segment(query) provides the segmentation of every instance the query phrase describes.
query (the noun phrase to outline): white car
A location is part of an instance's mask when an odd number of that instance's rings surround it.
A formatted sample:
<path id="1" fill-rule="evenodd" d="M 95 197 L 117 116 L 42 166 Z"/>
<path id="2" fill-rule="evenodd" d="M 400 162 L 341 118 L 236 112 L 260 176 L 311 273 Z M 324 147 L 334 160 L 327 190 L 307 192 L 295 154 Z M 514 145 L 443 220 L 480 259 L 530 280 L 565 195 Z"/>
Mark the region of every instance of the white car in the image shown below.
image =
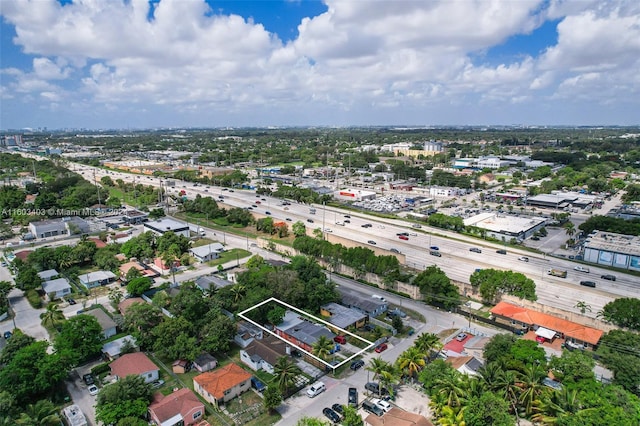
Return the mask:
<path id="1" fill-rule="evenodd" d="M 574 267 L 574 271 L 575 270 L 579 272 L 588 273 L 590 272 L 589 268 L 584 267 L 579 265 L 579 266 Z"/>
<path id="2" fill-rule="evenodd" d="M 332 230 L 328 228 L 326 228 L 325 227 L 324 232 L 328 233 L 332 233 Z"/>
<path id="3" fill-rule="evenodd" d="M 95 385 L 90 385 L 88 388 L 90 395 L 94 396 L 98 394 L 99 390 L 99 388 Z"/>
<path id="4" fill-rule="evenodd" d="M 519 261 L 528 262 L 529 262 L 529 258 L 525 256 L 522 256 L 518 258 Z"/>
<path id="5" fill-rule="evenodd" d="M 392 408 L 391 404 L 389 402 L 379 399 L 372 399 L 372 402 L 382 410 L 386 413 L 387 412 Z"/>

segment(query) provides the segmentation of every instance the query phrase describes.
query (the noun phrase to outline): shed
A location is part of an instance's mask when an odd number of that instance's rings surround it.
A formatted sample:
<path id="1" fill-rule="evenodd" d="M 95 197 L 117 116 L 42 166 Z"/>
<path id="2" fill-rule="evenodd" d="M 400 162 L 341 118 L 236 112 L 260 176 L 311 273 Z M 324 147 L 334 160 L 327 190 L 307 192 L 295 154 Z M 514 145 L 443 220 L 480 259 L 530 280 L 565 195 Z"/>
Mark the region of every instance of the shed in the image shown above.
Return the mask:
<path id="1" fill-rule="evenodd" d="M 193 366 L 197 371 L 201 372 L 205 372 L 214 369 L 217 365 L 217 359 L 208 353 L 203 353 L 197 357 L 193 362 Z"/>

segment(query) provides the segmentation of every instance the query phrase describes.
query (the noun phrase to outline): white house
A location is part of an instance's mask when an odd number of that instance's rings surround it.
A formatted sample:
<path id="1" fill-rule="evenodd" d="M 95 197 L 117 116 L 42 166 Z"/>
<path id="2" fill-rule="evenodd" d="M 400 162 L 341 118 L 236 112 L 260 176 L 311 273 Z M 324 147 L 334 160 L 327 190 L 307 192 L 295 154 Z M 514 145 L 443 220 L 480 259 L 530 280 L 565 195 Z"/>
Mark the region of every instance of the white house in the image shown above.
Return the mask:
<path id="1" fill-rule="evenodd" d="M 55 269 L 51 269 L 43 271 L 42 271 L 37 274 L 43 281 L 48 281 L 56 278 L 60 275 L 59 274 Z"/>
<path id="2" fill-rule="evenodd" d="M 240 358 L 243 363 L 255 371 L 262 370 L 274 375 L 274 367 L 280 357 L 287 355 L 287 344 L 283 341 L 271 335 L 259 340 L 254 340 L 245 348 L 240 350 Z"/>
<path id="3" fill-rule="evenodd" d="M 219 254 L 225 251 L 224 246 L 220 243 L 213 243 L 206 245 L 197 247 L 189 249 L 189 253 L 193 256 L 200 262 L 207 262 L 211 260 L 216 259 L 221 255 Z"/>
<path id="4" fill-rule="evenodd" d="M 88 289 L 108 284 L 112 282 L 116 279 L 116 275 L 110 271 L 96 271 L 80 275 L 78 278 L 83 285 Z"/>
<path id="5" fill-rule="evenodd" d="M 71 293 L 71 286 L 66 278 L 60 278 L 52 280 L 46 281 L 42 283 L 42 288 L 45 294 L 52 300 L 59 299 Z"/>
<path id="6" fill-rule="evenodd" d="M 111 374 L 120 379 L 130 375 L 140 375 L 148 384 L 159 379 L 159 369 L 143 352 L 135 352 L 127 354 L 121 356 L 110 364 Z"/>

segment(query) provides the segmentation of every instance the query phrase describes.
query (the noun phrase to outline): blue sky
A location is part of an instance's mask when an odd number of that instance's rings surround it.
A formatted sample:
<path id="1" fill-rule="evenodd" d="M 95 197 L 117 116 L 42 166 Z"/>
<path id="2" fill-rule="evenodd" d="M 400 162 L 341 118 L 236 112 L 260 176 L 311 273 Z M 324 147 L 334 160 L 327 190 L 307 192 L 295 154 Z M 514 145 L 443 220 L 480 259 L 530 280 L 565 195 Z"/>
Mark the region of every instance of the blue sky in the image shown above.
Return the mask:
<path id="1" fill-rule="evenodd" d="M 3 0 L 1 12 L 0 129 L 40 128 L 124 128 L 191 127 L 500 124 L 551 125 L 636 125 L 640 108 L 640 2 L 632 0 L 520 0 L 410 1 L 356 0 L 297 1 L 130 0 L 86 2 L 47 0 Z"/>

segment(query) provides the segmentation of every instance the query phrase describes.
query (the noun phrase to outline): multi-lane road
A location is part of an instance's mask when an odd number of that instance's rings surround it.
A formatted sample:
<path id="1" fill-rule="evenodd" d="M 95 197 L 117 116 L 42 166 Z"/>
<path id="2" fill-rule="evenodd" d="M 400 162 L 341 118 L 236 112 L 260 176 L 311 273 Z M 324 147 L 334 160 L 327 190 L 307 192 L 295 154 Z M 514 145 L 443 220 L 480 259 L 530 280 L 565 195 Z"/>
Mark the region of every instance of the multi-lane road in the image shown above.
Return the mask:
<path id="1" fill-rule="evenodd" d="M 210 196 L 228 207 L 250 208 L 257 217 L 271 216 L 276 220 L 294 222 L 301 221 L 310 229 L 320 228 L 324 231 L 375 249 L 387 250 L 396 249 L 405 255 L 407 266 L 420 270 L 430 265 L 437 265 L 453 280 L 468 283 L 470 275 L 477 269 L 492 268 L 517 271 L 534 280 L 539 302 L 579 314 L 576 304 L 580 301 L 585 302 L 592 307 L 585 315 L 594 316 L 608 302 L 619 297 L 637 297 L 640 284 L 638 278 L 631 275 L 615 272 L 618 281 L 612 282 L 601 279 L 601 275 L 611 272 L 599 267 L 589 265 L 590 273 L 577 272 L 573 268 L 579 264 L 569 260 L 550 257 L 543 254 L 534 254 L 522 249 L 506 248 L 507 255 L 497 253 L 501 245 L 430 227 L 412 228 L 408 222 L 397 219 L 384 219 L 342 209 L 317 205 L 312 206 L 293 202 L 289 205 L 283 205 L 283 200 L 267 196 L 256 196 L 255 191 L 223 188 L 174 180 L 176 186 L 167 188 L 164 179 L 113 171 L 76 164 L 75 169 L 91 181 L 95 177 L 98 182 L 103 176 L 154 186 L 164 185 L 171 195 L 184 190 L 187 197 Z M 549 269 L 568 270 L 567 278 L 558 278 L 546 274 Z M 583 280 L 595 281 L 598 286 L 594 289 L 585 287 L 578 284 Z M 438 257 L 429 254 L 431 246 L 437 246 L 442 256 Z M 400 240 L 397 234 L 403 232 L 410 233 L 408 240 Z M 518 261 L 519 256 L 528 256 L 529 262 Z M 471 247 L 482 249 L 481 253 L 470 252 Z M 368 223 L 371 227 L 361 227 Z"/>

